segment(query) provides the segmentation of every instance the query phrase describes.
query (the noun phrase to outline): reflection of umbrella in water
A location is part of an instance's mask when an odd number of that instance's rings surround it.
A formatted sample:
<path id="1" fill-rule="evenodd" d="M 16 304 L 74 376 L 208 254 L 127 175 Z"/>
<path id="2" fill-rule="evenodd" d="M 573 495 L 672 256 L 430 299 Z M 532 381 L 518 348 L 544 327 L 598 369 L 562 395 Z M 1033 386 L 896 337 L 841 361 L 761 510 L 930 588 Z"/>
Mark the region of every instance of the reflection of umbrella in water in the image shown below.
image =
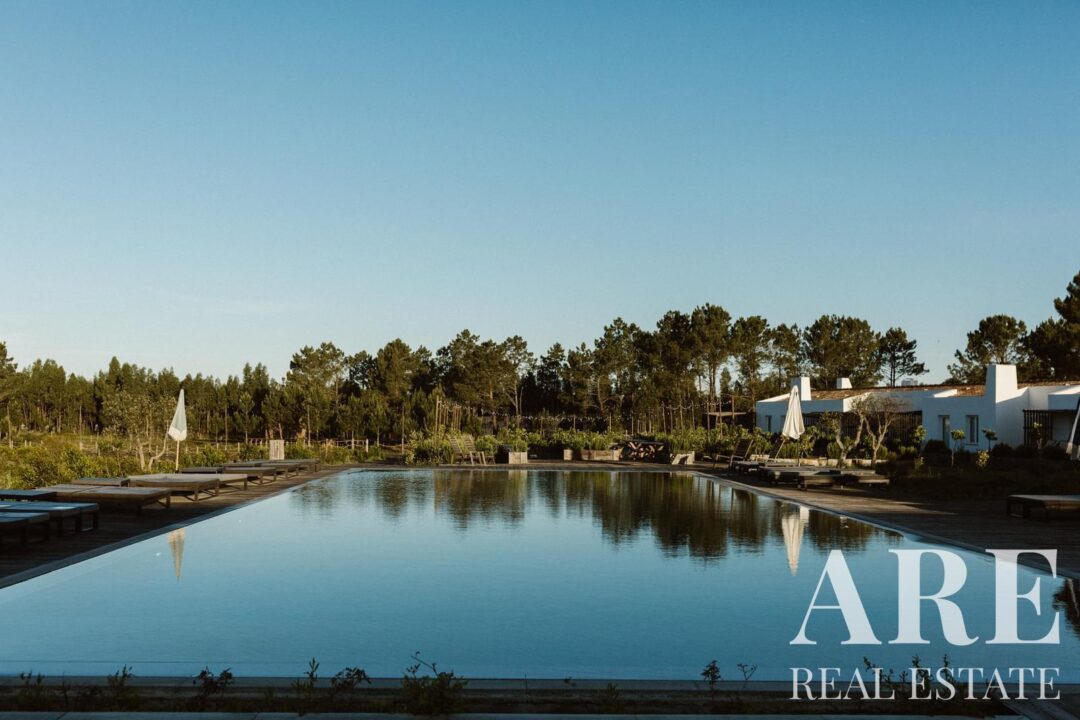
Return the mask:
<path id="1" fill-rule="evenodd" d="M 792 576 L 796 575 L 801 547 L 803 532 L 809 517 L 809 509 L 799 506 L 797 510 L 793 509 L 785 513 L 781 520 L 782 533 L 787 552 L 789 566 Z"/>
<path id="2" fill-rule="evenodd" d="M 181 575 L 185 536 L 185 528 L 172 531 L 167 535 L 167 539 L 173 559 L 174 569 L 176 579 L 179 580 Z"/>

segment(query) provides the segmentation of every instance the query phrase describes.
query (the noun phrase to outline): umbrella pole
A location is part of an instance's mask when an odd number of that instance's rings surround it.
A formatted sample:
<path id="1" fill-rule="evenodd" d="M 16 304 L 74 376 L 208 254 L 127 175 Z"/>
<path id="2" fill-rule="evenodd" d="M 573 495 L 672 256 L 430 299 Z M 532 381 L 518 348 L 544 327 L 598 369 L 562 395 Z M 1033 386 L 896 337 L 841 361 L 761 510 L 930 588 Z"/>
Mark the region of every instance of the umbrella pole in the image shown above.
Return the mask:
<path id="1" fill-rule="evenodd" d="M 177 441 L 176 444 L 175 467 L 175 471 L 179 472 L 179 461 L 180 441 Z"/>

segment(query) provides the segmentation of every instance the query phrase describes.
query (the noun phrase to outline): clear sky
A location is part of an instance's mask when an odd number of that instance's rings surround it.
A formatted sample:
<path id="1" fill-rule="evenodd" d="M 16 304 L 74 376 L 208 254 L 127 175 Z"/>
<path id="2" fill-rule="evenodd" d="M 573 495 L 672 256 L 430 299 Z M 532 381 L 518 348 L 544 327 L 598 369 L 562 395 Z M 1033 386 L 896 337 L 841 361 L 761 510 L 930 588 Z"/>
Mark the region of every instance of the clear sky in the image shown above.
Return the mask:
<path id="1" fill-rule="evenodd" d="M 591 341 L 615 315 L 650 327 L 664 311 L 717 302 L 733 312 L 805 325 L 823 312 L 864 316 L 878 329 L 901 324 L 917 339 L 936 381 L 967 332 L 985 315 L 1006 311 L 1034 324 L 1052 314 L 1052 301 L 1080 268 L 1080 3 L 1070 2 L 386 2 L 7 2 L 0 5 L 0 333 L 19 362 L 52 356 L 70 370 L 90 374 L 112 357 L 180 372 L 237 373 L 245 361 L 263 362 L 280 375 L 297 348 L 330 339 L 348 352 L 376 348 L 395 337 L 436 349 L 465 326 L 486 338 L 522 334 L 539 353 L 551 343 Z"/>

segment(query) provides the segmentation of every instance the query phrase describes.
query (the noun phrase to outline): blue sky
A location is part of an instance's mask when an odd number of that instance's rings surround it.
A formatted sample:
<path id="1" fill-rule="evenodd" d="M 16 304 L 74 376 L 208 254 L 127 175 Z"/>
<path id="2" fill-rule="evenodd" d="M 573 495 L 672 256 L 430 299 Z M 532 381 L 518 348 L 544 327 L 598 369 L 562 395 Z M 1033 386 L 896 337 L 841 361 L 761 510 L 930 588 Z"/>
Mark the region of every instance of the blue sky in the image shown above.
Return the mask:
<path id="1" fill-rule="evenodd" d="M 733 312 L 806 325 L 821 313 L 859 314 L 881 329 L 900 324 L 914 336 L 938 381 L 953 351 L 982 316 L 1005 311 L 1033 323 L 1049 317 L 1080 259 L 1080 3 L 767 3 L 499 2 L 470 3 L 6 2 L 0 8 L 0 337 L 19 361 L 52 356 L 71 371 L 94 372 L 113 355 L 151 367 L 227 374 L 259 360 L 281 375 L 296 348 L 329 339 L 348 351 L 375 349 L 395 337 L 436 348 L 464 327 L 497 339 L 520 333 L 537 349 L 592 340 L 615 315 L 650 327 L 664 311 L 717 302 Z"/>

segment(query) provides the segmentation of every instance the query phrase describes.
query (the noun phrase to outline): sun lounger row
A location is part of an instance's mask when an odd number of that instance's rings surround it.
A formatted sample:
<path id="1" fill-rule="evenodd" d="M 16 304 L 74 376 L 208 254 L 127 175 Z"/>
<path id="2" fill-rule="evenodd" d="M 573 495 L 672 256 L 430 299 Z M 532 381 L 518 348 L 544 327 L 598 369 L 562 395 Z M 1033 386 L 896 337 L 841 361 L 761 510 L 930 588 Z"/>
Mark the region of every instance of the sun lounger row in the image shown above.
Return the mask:
<path id="1" fill-rule="evenodd" d="M 181 473 L 148 474 L 117 478 L 83 477 L 70 482 L 37 489 L 0 489 L 0 535 L 18 534 L 24 544 L 34 531 L 40 531 L 45 540 L 54 527 L 57 535 L 62 535 L 69 526 L 76 532 L 98 529 L 101 507 L 131 510 L 138 514 L 147 506 L 158 505 L 169 509 L 173 495 L 184 495 L 196 502 L 205 497 L 217 495 L 223 486 L 240 485 L 246 489 L 249 482 L 264 484 L 284 475 L 316 470 L 319 464 L 314 460 L 288 460 L 284 461 L 247 461 L 210 467 L 185 468 Z"/>
<path id="2" fill-rule="evenodd" d="M 767 468 L 759 470 L 759 474 L 772 484 L 793 484 L 802 489 L 809 489 L 817 487 L 844 487 L 850 485 L 865 487 L 888 487 L 890 483 L 889 479 L 870 470 L 825 468 L 817 467 L 790 467 L 786 468 Z"/>

